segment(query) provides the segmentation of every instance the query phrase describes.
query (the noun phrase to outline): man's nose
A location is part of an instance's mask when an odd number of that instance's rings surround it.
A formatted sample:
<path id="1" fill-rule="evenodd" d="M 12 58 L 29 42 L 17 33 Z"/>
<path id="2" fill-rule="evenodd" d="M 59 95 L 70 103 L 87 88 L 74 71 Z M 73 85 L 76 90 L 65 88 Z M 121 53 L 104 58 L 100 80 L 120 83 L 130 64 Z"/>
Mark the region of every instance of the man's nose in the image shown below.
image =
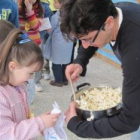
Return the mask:
<path id="1" fill-rule="evenodd" d="M 90 42 L 87 42 L 82 40 L 82 44 L 85 49 L 86 49 L 90 46 Z"/>

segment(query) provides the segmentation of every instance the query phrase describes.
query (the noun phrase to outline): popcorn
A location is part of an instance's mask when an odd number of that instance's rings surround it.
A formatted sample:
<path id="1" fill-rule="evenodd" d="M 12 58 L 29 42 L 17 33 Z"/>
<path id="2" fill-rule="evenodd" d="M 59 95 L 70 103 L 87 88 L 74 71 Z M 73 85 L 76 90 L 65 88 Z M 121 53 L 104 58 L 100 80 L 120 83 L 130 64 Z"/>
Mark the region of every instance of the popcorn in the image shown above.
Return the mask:
<path id="1" fill-rule="evenodd" d="M 105 110 L 109 108 L 111 108 L 115 106 L 121 102 L 122 98 L 121 89 L 119 88 L 104 87 L 102 88 L 93 88 L 89 90 L 84 90 L 82 95 L 81 95 L 79 100 L 76 100 L 77 104 L 79 109 L 93 111 Z"/>

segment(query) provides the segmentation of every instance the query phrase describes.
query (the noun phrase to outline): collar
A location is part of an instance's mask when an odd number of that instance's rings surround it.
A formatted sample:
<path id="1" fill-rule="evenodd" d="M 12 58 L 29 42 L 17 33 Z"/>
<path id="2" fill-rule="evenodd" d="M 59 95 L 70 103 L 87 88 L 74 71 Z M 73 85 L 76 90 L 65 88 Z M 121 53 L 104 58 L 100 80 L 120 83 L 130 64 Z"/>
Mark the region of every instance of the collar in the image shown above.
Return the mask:
<path id="1" fill-rule="evenodd" d="M 118 29 L 118 31 L 120 27 L 122 22 L 123 18 L 122 10 L 120 8 L 116 7 L 118 14 L 118 20 L 119 24 Z M 110 41 L 110 42 L 113 47 L 116 41 Z"/>

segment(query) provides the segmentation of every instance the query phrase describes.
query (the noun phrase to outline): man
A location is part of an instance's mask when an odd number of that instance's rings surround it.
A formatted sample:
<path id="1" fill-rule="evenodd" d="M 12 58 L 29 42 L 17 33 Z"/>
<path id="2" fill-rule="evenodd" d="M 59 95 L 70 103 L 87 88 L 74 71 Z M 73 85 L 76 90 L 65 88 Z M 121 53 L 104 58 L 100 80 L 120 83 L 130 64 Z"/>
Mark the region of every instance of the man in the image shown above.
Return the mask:
<path id="1" fill-rule="evenodd" d="M 125 134 L 130 133 L 137 130 L 140 124 L 140 13 L 140 6 L 137 4 L 124 2 L 118 3 L 114 6 L 111 0 L 66 0 L 63 5 L 61 11 L 61 28 L 62 32 L 70 38 L 72 34 L 77 38 L 81 40 L 84 48 L 80 51 L 76 59 L 73 64 L 69 65 L 66 70 L 66 75 L 69 81 L 70 77 L 74 81 L 76 81 L 79 75 L 87 64 L 92 56 L 98 48 L 102 48 L 109 42 L 115 54 L 122 63 L 123 81 L 122 90 L 123 96 L 122 94 L 123 107 L 121 112 L 117 115 L 110 117 L 105 117 L 98 120 L 94 120 L 89 122 L 85 121 L 79 121 L 75 109 L 75 103 L 73 102 L 69 108 L 66 113 L 66 121 L 68 124 L 68 129 L 77 135 L 81 137 L 96 138 L 106 138 L 118 136 Z"/>
<path id="2" fill-rule="evenodd" d="M 4 20 L 8 20 L 10 22 L 14 24 L 12 25 L 14 25 L 18 28 L 19 27 L 18 16 L 18 7 L 16 3 L 12 0 L 0 0 L 0 19 Z"/>

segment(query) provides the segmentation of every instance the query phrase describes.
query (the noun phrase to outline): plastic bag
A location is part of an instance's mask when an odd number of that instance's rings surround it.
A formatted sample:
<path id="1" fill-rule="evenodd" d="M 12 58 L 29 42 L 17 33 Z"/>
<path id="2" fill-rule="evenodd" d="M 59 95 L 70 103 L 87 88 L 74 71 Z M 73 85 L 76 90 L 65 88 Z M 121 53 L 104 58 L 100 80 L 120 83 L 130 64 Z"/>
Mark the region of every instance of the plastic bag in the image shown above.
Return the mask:
<path id="1" fill-rule="evenodd" d="M 45 140 L 67 140 L 67 136 L 63 128 L 63 125 L 65 117 L 64 113 L 62 113 L 57 103 L 55 101 L 53 105 L 53 110 L 51 112 L 52 114 L 57 113 L 61 113 L 61 114 L 58 119 L 57 123 L 52 127 L 44 130 L 44 134 Z"/>

